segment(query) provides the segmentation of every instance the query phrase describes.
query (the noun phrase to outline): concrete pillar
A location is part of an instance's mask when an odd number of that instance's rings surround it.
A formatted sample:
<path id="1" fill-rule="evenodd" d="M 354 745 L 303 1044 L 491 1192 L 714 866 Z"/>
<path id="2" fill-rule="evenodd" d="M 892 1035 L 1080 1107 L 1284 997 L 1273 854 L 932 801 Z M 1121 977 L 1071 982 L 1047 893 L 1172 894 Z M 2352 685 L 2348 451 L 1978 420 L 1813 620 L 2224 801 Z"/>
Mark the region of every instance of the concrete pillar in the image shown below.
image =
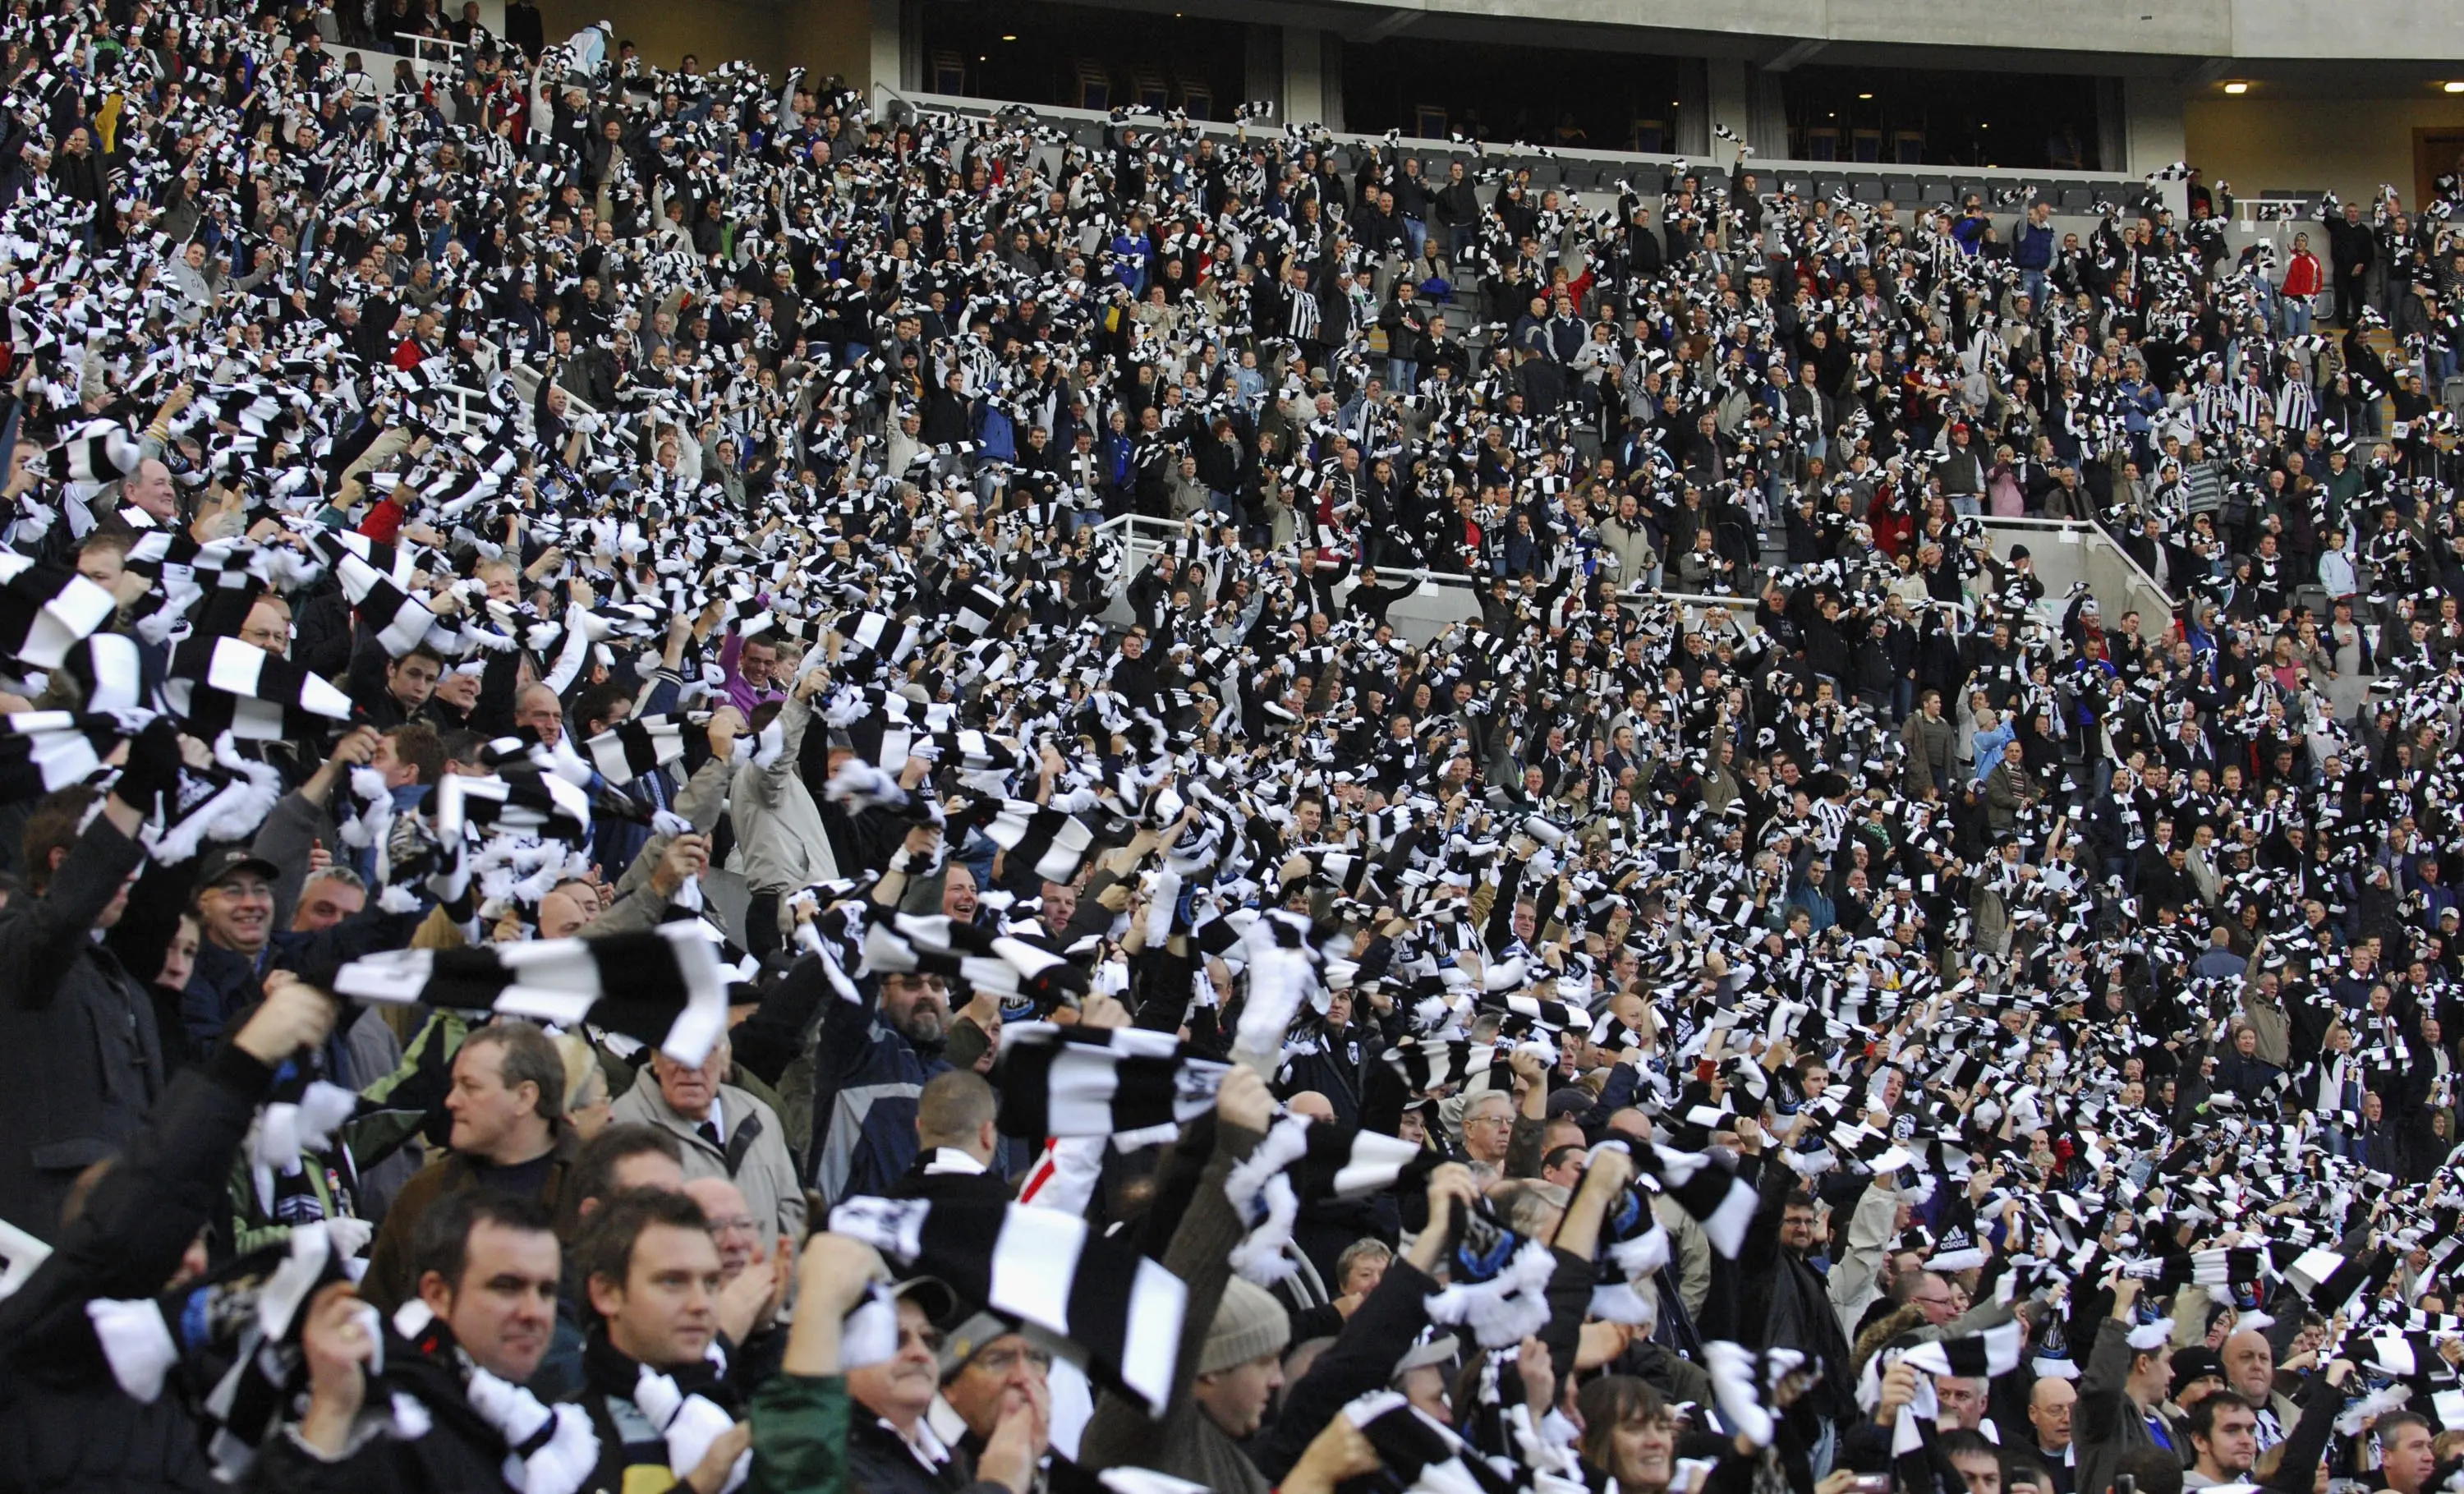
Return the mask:
<path id="1" fill-rule="evenodd" d="M 1299 26 L 1282 27 L 1282 117 L 1285 121 L 1305 124 L 1328 122 L 1329 92 L 1325 75 L 1326 34 L 1321 29 Z"/>
<path id="2" fill-rule="evenodd" d="M 787 63 L 803 68 L 814 86 L 833 76 L 843 78 L 849 87 L 868 93 L 875 78 L 873 51 L 875 20 L 872 0 L 802 0 L 780 11 L 779 17 Z"/>
<path id="3" fill-rule="evenodd" d="M 1705 63 L 1700 59 L 1679 59 L 1678 107 L 1671 118 L 1672 152 L 1697 162 L 1706 158 L 1713 140 L 1710 130 L 1710 95 Z"/>
<path id="4" fill-rule="evenodd" d="M 1750 127 L 1743 132 L 1759 159 L 1768 160 L 1789 158 L 1790 142 L 1783 84 L 1784 75 L 1753 67 L 1749 77 L 1749 113 Z"/>
<path id="5" fill-rule="evenodd" d="M 2127 140 L 2127 118 L 2123 81 L 2120 77 L 2109 77 L 2097 79 L 2098 135 L 2097 169 L 2111 171 L 2123 170 L 2128 158 Z"/>
<path id="6" fill-rule="evenodd" d="M 1701 150 L 1724 166 L 1734 157 L 1734 145 L 1712 135 L 1713 126 L 1724 127 L 1741 139 L 1750 139 L 1753 124 L 1749 63 L 1742 59 L 1712 57 L 1705 61 L 1707 120 L 1703 126 L 1706 140 Z"/>
<path id="7" fill-rule="evenodd" d="M 918 89 L 922 79 L 920 6 L 910 7 L 899 0 L 867 0 L 869 14 L 867 86 L 886 86 L 905 90 Z"/>
<path id="8" fill-rule="evenodd" d="M 1321 55 L 1321 104 L 1323 121 L 1331 129 L 1340 131 L 1347 127 L 1343 90 L 1343 38 L 1337 32 L 1324 32 Z"/>
<path id="9" fill-rule="evenodd" d="M 2184 160 L 2187 149 L 2183 106 L 2176 86 L 2167 78 L 2128 77 L 2123 81 L 2123 139 L 2125 161 L 2118 167 L 2140 177 Z M 2187 212 L 2187 191 L 2182 182 L 2157 183 L 2156 191 L 2180 213 Z"/>

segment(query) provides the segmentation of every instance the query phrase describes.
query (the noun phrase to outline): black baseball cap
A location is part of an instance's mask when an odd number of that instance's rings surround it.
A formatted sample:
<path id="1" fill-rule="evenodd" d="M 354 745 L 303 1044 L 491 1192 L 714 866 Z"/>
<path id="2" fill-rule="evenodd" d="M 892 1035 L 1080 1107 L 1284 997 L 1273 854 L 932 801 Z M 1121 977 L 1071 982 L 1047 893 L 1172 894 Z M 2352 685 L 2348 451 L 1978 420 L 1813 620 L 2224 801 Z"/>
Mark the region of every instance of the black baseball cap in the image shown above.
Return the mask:
<path id="1" fill-rule="evenodd" d="M 217 885 L 242 870 L 253 870 L 270 883 L 280 877 L 280 869 L 274 863 L 256 855 L 249 847 L 233 846 L 209 854 L 202 861 L 195 890 L 202 891 Z"/>

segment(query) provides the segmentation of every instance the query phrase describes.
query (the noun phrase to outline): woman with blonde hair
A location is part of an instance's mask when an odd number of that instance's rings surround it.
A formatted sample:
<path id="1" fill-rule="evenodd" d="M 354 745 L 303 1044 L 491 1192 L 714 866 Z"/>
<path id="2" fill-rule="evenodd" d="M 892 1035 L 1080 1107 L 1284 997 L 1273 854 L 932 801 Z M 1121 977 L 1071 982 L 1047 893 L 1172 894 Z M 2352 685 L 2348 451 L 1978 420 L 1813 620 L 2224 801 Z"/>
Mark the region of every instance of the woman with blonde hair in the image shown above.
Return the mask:
<path id="1" fill-rule="evenodd" d="M 572 1033 L 562 1033 L 552 1039 L 565 1074 L 563 1112 L 584 1144 L 598 1135 L 608 1124 L 612 1100 L 607 1080 L 595 1048 L 583 1039 Z"/>

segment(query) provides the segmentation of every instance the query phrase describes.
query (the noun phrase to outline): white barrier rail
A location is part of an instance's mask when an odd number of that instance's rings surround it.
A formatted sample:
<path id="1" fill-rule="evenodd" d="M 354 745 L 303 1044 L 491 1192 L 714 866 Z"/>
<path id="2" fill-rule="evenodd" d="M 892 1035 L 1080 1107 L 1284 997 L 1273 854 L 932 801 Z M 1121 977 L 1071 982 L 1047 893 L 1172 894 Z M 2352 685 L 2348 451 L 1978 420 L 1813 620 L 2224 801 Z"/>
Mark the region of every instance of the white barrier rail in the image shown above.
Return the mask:
<path id="1" fill-rule="evenodd" d="M 2027 543 L 2047 588 L 2046 620 L 2058 623 L 2072 581 L 2084 581 L 2116 618 L 2124 610 L 2138 610 L 2160 632 L 2171 617 L 2172 601 L 2102 529 L 2087 521 L 2042 518 L 1985 519 L 2000 555 L 2013 542 Z M 1373 567 L 1382 587 L 1409 582 L 1416 589 L 1388 607 L 1387 615 L 1398 635 L 1424 644 L 1453 623 L 1477 619 L 1481 614 L 1479 588 L 1484 578 L 1461 573 L 1379 565 Z M 1125 573 L 1133 576 L 1189 534 L 1187 522 L 1127 514 L 1102 522 L 1096 530 L 1121 538 L 1128 554 Z M 1759 598 L 1696 594 L 1661 589 L 1652 595 L 1700 615 L 1710 611 L 1751 612 Z M 1126 620 L 1126 606 L 1116 602 L 1115 607 Z"/>

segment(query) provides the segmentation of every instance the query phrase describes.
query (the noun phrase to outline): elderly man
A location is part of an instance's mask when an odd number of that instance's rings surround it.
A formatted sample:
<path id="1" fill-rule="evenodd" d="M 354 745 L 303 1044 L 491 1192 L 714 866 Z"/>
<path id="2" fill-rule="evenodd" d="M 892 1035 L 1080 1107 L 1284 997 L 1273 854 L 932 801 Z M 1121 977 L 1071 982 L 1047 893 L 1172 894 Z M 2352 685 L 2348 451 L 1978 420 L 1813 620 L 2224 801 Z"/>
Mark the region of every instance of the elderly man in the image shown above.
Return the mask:
<path id="1" fill-rule="evenodd" d="M 2028 1411 L 2036 1454 L 2052 1478 L 2054 1494 L 2073 1494 L 2075 1487 L 2075 1456 L 2072 1444 L 2072 1419 L 2078 1395 L 2072 1380 L 2048 1374 L 2037 1379 L 2031 1389 Z"/>
<path id="2" fill-rule="evenodd" d="M 631 1089 L 613 1103 L 611 1121 L 649 1124 L 677 1136 L 683 1147 L 685 1178 L 725 1177 L 743 1191 L 753 1218 L 766 1230 L 792 1242 L 802 1238 L 805 1220 L 805 1201 L 785 1144 L 783 1128 L 771 1108 L 746 1090 L 721 1082 L 732 1065 L 731 1045 L 722 1038 L 698 1066 L 687 1066 L 656 1051 Z"/>
<path id="3" fill-rule="evenodd" d="M 1485 1183 L 1505 1176 L 1505 1166 L 1514 1123 L 1514 1106 L 1511 1097 L 1502 1090 L 1484 1090 L 1472 1096 L 1463 1107 L 1461 1119 L 1463 1152 L 1475 1173 Z"/>
<path id="4" fill-rule="evenodd" d="M 846 1438 L 847 1486 L 886 1494 L 928 1494 L 932 1491 L 996 1484 L 1018 1494 L 1028 1494 L 1049 1439 L 1044 1408 L 1032 1395 L 1007 1395 L 991 1435 L 969 1469 L 932 1426 L 929 1416 L 940 1385 L 944 1334 L 935 1326 L 929 1302 L 950 1311 L 948 1289 L 930 1278 L 916 1278 L 898 1287 L 896 1350 L 889 1360 L 853 1370 L 846 1375 L 847 1390 L 860 1411 L 848 1417 Z"/>
<path id="5" fill-rule="evenodd" d="M 930 1413 L 933 1428 L 950 1444 L 956 1460 L 970 1470 L 981 1464 L 1005 1417 L 1046 1429 L 1047 1438 L 1052 1418 L 1052 1351 L 1044 1340 L 1021 1331 L 1016 1325 L 989 1312 L 979 1311 L 944 1332 L 938 1353 L 940 1395 Z M 1049 1472 L 1035 1482 L 1048 1485 Z M 1049 1460 L 1061 1461 L 1060 1453 L 1049 1452 Z"/>

